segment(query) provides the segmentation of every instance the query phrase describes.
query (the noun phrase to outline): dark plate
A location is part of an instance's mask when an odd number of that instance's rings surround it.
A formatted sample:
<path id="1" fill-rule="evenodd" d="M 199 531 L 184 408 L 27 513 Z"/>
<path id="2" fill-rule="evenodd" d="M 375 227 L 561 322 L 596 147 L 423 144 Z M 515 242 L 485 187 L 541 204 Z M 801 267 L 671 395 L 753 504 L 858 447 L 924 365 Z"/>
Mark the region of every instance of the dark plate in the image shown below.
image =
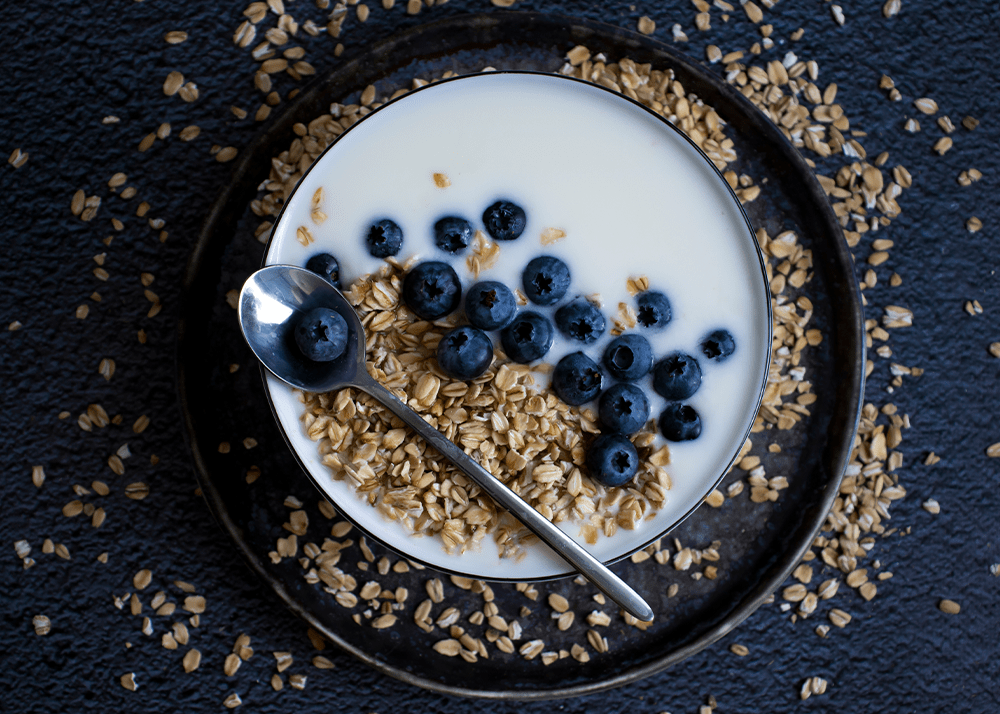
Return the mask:
<path id="1" fill-rule="evenodd" d="M 655 41 L 612 27 L 529 13 L 494 13 L 486 16 L 458 17 L 415 28 L 373 46 L 366 55 L 344 65 L 303 92 L 245 152 L 212 209 L 191 258 L 185 284 L 179 332 L 179 388 L 198 477 L 210 507 L 249 564 L 290 608 L 332 641 L 382 672 L 423 687 L 466 696 L 533 699 L 582 694 L 630 682 L 668 667 L 722 637 L 756 609 L 800 561 L 833 503 L 851 447 L 860 409 L 864 368 L 863 317 L 853 264 L 828 201 L 801 156 L 760 112 L 725 82 Z M 717 509 L 701 508 L 669 535 L 691 548 L 706 548 L 715 539 L 723 542 L 715 581 L 650 561 L 620 563 L 614 568 L 648 598 L 659 617 L 645 633 L 625 624 L 609 605 L 602 608 L 614 617 L 603 631 L 612 651 L 582 664 L 569 657 L 547 666 L 489 647 L 490 657 L 473 663 L 437 655 L 429 646 L 448 635 L 439 629 L 429 635 L 412 624 L 413 609 L 424 597 L 425 581 L 439 575 L 428 570 L 378 575 L 375 563 L 384 556 L 396 563 L 400 557 L 372 542 L 376 560 L 365 574 L 355 565 L 364 560 L 358 543 L 345 550 L 339 566 L 362 583 L 373 578 L 389 589 L 405 586 L 411 594 L 394 627 L 378 631 L 351 618 L 366 607 L 344 608 L 318 586 L 307 583 L 296 558 L 273 564 L 268 556 L 285 531 L 290 509 L 282 504 L 289 494 L 302 501 L 311 521 L 307 535 L 299 538 L 299 558 L 306 542 L 322 544 L 331 526 L 316 507 L 320 498 L 288 449 L 271 415 L 256 365 L 225 297 L 260 266 L 264 247 L 252 235 L 260 220 L 248 208 L 269 171 L 271 157 L 286 149 L 295 137 L 291 126 L 327 112 L 330 102 L 355 100 L 362 88 L 377 81 L 381 93 L 408 86 L 412 78 L 473 71 L 484 67 L 554 71 L 576 43 L 616 59 L 626 57 L 673 70 L 688 92 L 697 94 L 727 121 L 739 160 L 732 168 L 767 183 L 761 197 L 746 207 L 752 223 L 773 235 L 790 228 L 813 253 L 815 276 L 803 291 L 816 306 L 812 324 L 824 332 L 823 344 L 807 352 L 803 364 L 819 398 L 809 419 L 792 429 L 756 435 L 754 441 L 781 444 L 782 452 L 762 457 L 769 476 L 785 475 L 791 484 L 774 504 L 752 504 L 745 494 Z M 543 593 L 559 592 L 581 616 L 566 633 L 556 630 L 543 596 L 534 604 L 508 584 L 494 587 L 499 614 L 524 626 L 525 639 L 543 638 L 546 651 L 569 650 L 573 642 L 587 646 L 583 615 L 595 608 L 592 587 L 565 580 L 538 586 Z M 483 607 L 482 595 L 458 588 L 445 577 L 445 603 L 434 607 L 434 618 L 448 605 L 462 611 L 461 625 L 478 638 L 486 628 L 469 624 L 468 616 Z M 245 475 L 253 464 L 261 469 L 261 477 L 248 486 Z M 255 449 L 241 446 L 247 436 L 257 440 Z M 667 599 L 668 586 L 677 583 L 679 594 Z M 227 454 L 220 451 L 221 442 L 232 444 Z M 533 612 L 518 616 L 524 604 Z M 724 485 L 743 474 L 730 474 Z"/>

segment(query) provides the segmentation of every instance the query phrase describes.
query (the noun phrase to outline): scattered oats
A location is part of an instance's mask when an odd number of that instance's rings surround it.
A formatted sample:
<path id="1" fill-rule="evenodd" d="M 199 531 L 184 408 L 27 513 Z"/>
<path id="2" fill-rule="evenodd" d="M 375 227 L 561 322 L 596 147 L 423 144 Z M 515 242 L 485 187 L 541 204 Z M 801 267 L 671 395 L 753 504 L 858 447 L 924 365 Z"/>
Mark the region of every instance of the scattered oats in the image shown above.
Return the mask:
<path id="1" fill-rule="evenodd" d="M 978 232 L 982 228 L 983 224 L 981 220 L 977 217 L 973 216 L 967 220 L 965 225 L 967 230 L 971 233 Z"/>
<path id="2" fill-rule="evenodd" d="M 739 644 L 732 644 L 729 649 L 732 653 L 738 656 L 743 657 L 749 655 L 749 650 L 746 646 Z"/>
<path id="3" fill-rule="evenodd" d="M 238 694 L 234 692 L 229 695 L 224 699 L 223 703 L 226 708 L 232 709 L 238 707 L 242 704 L 242 701 Z"/>
<path id="4" fill-rule="evenodd" d="M 21 167 L 28 161 L 29 155 L 28 153 L 23 151 L 18 147 L 10 156 L 7 162 L 16 169 Z"/>
<path id="5" fill-rule="evenodd" d="M 231 652 L 226 658 L 224 664 L 224 672 L 226 676 L 233 676 L 238 670 L 242 661 L 238 655 Z"/>
<path id="6" fill-rule="evenodd" d="M 74 517 L 83 512 L 83 505 L 81 501 L 77 500 L 73 500 L 65 505 L 62 509 L 62 514 L 67 517 Z"/>
<path id="7" fill-rule="evenodd" d="M 647 16 L 642 16 L 638 21 L 637 30 L 644 35 L 650 35 L 654 33 L 656 25 L 654 21 Z"/>
<path id="8" fill-rule="evenodd" d="M 820 677 L 812 677 L 804 681 L 800 690 L 800 700 L 807 700 L 811 695 L 820 695 L 826 692 L 828 682 Z"/>
<path id="9" fill-rule="evenodd" d="M 706 498 L 705 501 L 710 507 L 717 508 L 723 505 L 725 498 L 721 492 L 716 489 L 711 492 Z"/>
<path id="10" fill-rule="evenodd" d="M 201 660 L 201 654 L 199 650 L 191 648 L 185 655 L 182 661 L 183 667 L 186 673 L 192 672 L 199 667 Z"/>
<path id="11" fill-rule="evenodd" d="M 953 145 L 953 141 L 950 137 L 946 136 L 939 139 L 934 145 L 934 151 L 940 155 L 944 155 Z"/>
<path id="12" fill-rule="evenodd" d="M 184 83 L 184 77 L 182 73 L 176 71 L 172 71 L 167 76 L 163 85 L 163 91 L 165 95 L 172 96 L 178 93 Z"/>
<path id="13" fill-rule="evenodd" d="M 959 614 L 961 608 L 959 604 L 949 599 L 943 599 L 939 601 L 938 608 L 943 612 L 947 614 Z"/>
<path id="14" fill-rule="evenodd" d="M 907 132 L 914 133 L 921 131 L 920 123 L 915 119 L 909 117 L 904 124 L 904 128 Z"/>
<path id="15" fill-rule="evenodd" d="M 133 586 L 138 590 L 144 590 L 151 583 L 152 573 L 150 569 L 143 569 L 136 573 L 133 579 Z"/>
<path id="16" fill-rule="evenodd" d="M 144 482 L 134 482 L 125 487 L 125 495 L 132 500 L 142 500 L 149 495 L 150 489 Z"/>
<path id="17" fill-rule="evenodd" d="M 191 595 L 186 597 L 185 597 L 183 606 L 182 606 L 185 611 L 195 614 L 199 614 L 204 612 L 206 607 L 206 601 L 203 596 Z"/>
<path id="18" fill-rule="evenodd" d="M 44 483 L 46 476 L 42 465 L 37 465 L 32 467 L 32 472 L 31 476 L 32 482 L 37 488 L 41 488 Z"/>
<path id="19" fill-rule="evenodd" d="M 326 670 L 333 669 L 335 666 L 333 662 L 329 659 L 323 656 L 315 656 L 312 660 L 312 664 L 317 668 Z"/>
<path id="20" fill-rule="evenodd" d="M 306 675 L 298 674 L 293 674 L 289 676 L 289 685 L 293 688 L 299 690 L 304 690 L 307 680 Z"/>
<path id="21" fill-rule="evenodd" d="M 135 691 L 138 689 L 138 685 L 135 679 L 135 674 L 131 672 L 121 675 L 119 681 L 123 687 L 130 691 Z"/>
<path id="22" fill-rule="evenodd" d="M 548 598 L 548 604 L 558 613 L 566 613 L 569 608 L 569 603 L 567 599 L 561 595 L 556 593 L 551 593 Z"/>
<path id="23" fill-rule="evenodd" d="M 939 108 L 937 103 L 932 99 L 926 97 L 917 99 L 914 101 L 914 105 L 921 113 L 928 115 L 932 115 L 936 113 Z"/>
<path id="24" fill-rule="evenodd" d="M 51 621 L 47 616 L 41 615 L 35 615 L 32 620 L 33 625 L 36 635 L 41 636 L 47 635 L 51 629 Z"/>
<path id="25" fill-rule="evenodd" d="M 198 137 L 200 133 L 200 127 L 194 125 L 190 125 L 179 131 L 179 137 L 181 140 L 186 142 L 191 141 Z"/>
<path id="26" fill-rule="evenodd" d="M 687 42 L 689 38 L 683 30 L 682 26 L 676 23 L 672 26 L 671 31 L 672 35 L 675 42 Z"/>
<path id="27" fill-rule="evenodd" d="M 839 628 L 844 628 L 852 619 L 850 614 L 840 609 L 834 608 L 829 613 L 828 618 L 833 625 Z"/>
<path id="28" fill-rule="evenodd" d="M 293 664 L 293 655 L 289 652 L 272 652 L 273 655 L 276 661 L 276 668 L 279 673 L 284 671 Z"/>
<path id="29" fill-rule="evenodd" d="M 541 234 L 540 239 L 542 245 L 549 245 L 565 238 L 567 234 L 564 230 L 550 227 L 544 229 Z"/>
<path id="30" fill-rule="evenodd" d="M 940 514 L 940 505 L 935 499 L 931 498 L 922 503 L 922 507 L 928 512 L 934 515 Z"/>
<path id="31" fill-rule="evenodd" d="M 986 452 L 987 456 L 994 458 L 1000 458 L 1000 441 L 987 447 Z"/>
<path id="32" fill-rule="evenodd" d="M 179 95 L 184 101 L 189 103 L 195 101 L 199 96 L 199 91 L 196 84 L 193 82 L 187 82 L 179 91 Z"/>
<path id="33" fill-rule="evenodd" d="M 99 367 L 99 374 L 104 377 L 106 381 L 109 381 L 114 374 L 116 365 L 113 359 L 105 358 L 101 360 Z"/>
<path id="34" fill-rule="evenodd" d="M 570 64 L 575 67 L 590 59 L 591 55 L 589 49 L 582 45 L 578 45 L 566 53 L 566 57 Z"/>
<path id="35" fill-rule="evenodd" d="M 907 327 L 913 325 L 913 314 L 909 309 L 899 306 L 893 305 L 889 305 L 884 308 L 883 325 L 888 328 Z"/>
<path id="36" fill-rule="evenodd" d="M 433 649 L 440 654 L 450 657 L 456 656 L 461 652 L 462 648 L 461 644 L 458 640 L 452 639 L 437 641 L 433 646 Z"/>
<path id="37" fill-rule="evenodd" d="M 887 0 L 883 6 L 882 10 L 883 14 L 886 18 L 890 18 L 898 14 L 901 8 L 901 0 Z"/>
<path id="38" fill-rule="evenodd" d="M 963 118 L 962 123 L 963 127 L 970 131 L 974 130 L 979 124 L 979 120 L 971 116 L 967 116 Z"/>
<path id="39" fill-rule="evenodd" d="M 296 229 L 296 236 L 299 243 L 304 246 L 307 246 L 314 242 L 315 240 L 310 230 L 305 226 L 301 226 Z"/>
<path id="40" fill-rule="evenodd" d="M 236 157 L 239 151 L 234 147 L 228 146 L 223 148 L 215 155 L 215 159 L 219 162 L 224 163 L 230 161 Z"/>

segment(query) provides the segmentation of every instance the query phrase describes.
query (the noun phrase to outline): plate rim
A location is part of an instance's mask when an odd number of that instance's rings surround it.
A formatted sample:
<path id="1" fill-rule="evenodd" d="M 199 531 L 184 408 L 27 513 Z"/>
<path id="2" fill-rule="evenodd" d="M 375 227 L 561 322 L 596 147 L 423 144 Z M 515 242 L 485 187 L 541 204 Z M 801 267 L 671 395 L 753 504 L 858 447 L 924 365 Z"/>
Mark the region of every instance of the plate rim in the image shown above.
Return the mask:
<path id="1" fill-rule="evenodd" d="M 240 198 L 234 179 L 249 168 L 270 138 L 290 133 L 294 115 L 311 95 L 336 78 L 348 78 L 368 61 L 404 50 L 421 35 L 453 29 L 468 32 L 470 25 L 485 32 L 503 23 L 540 26 L 581 44 L 594 36 L 630 49 L 656 52 L 677 68 L 714 88 L 724 100 L 737 105 L 756 130 L 764 133 L 806 180 L 803 189 L 810 194 L 821 221 L 834 237 L 841 231 L 828 200 L 804 158 L 753 104 L 696 59 L 679 54 L 666 44 L 613 25 L 550 13 L 511 11 L 494 11 L 482 14 L 460 14 L 405 29 L 372 44 L 363 54 L 342 64 L 306 87 L 244 150 L 208 212 L 192 249 L 182 283 L 176 345 L 178 398 L 184 422 L 184 434 L 197 479 L 210 510 L 252 571 L 266 583 L 292 612 L 320 631 L 331 642 L 381 673 L 440 694 L 494 700 L 533 701 L 591 694 L 630 683 L 661 671 L 710 646 L 743 622 L 786 580 L 824 524 L 828 512 L 837 495 L 860 419 L 864 392 L 865 345 L 860 290 L 849 251 L 843 241 L 833 243 L 833 252 L 851 280 L 844 295 L 854 329 L 846 335 L 854 338 L 853 363 L 844 371 L 836 399 L 847 399 L 846 408 L 839 415 L 842 434 L 838 444 L 827 443 L 818 467 L 828 475 L 823 498 L 802 516 L 794 532 L 804 532 L 797 547 L 784 551 L 764 573 L 759 582 L 725 617 L 689 643 L 613 677 L 587 683 L 543 689 L 491 690 L 448 685 L 392 666 L 347 641 L 321 623 L 265 567 L 259 555 L 248 547 L 211 478 L 193 421 L 188 394 L 185 354 L 197 348 L 188 337 L 188 316 L 196 313 L 205 303 L 200 300 L 208 291 L 200 278 L 201 266 L 218 225 L 237 220 L 232 203 Z"/>

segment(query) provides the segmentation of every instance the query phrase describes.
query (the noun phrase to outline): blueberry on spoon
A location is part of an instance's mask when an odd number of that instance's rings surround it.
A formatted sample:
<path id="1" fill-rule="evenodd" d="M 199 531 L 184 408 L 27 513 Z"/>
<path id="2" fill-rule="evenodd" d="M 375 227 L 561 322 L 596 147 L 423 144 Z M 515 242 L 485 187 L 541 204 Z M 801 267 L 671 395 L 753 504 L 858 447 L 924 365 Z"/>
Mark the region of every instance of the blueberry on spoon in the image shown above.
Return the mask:
<path id="1" fill-rule="evenodd" d="M 296 345 L 305 357 L 315 362 L 330 362 L 342 356 L 346 349 L 348 337 L 348 327 L 344 318 L 333 309 L 319 307 L 302 314 L 294 328 L 294 337 Z"/>

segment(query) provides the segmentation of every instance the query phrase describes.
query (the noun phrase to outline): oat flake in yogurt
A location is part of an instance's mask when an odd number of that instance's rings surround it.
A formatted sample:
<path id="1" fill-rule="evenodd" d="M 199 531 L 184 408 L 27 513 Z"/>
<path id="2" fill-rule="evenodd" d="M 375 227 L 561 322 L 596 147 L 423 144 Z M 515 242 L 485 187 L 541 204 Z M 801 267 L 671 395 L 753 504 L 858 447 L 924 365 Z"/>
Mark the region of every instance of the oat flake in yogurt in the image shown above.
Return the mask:
<path id="1" fill-rule="evenodd" d="M 543 254 L 558 257 L 570 267 L 571 285 L 564 299 L 551 307 L 527 306 L 553 320 L 557 307 L 581 295 L 599 301 L 608 327 L 599 340 L 585 346 L 558 333 L 542 365 L 534 365 L 536 389 L 549 394 L 550 368 L 569 352 L 582 351 L 598 363 L 614 332 L 639 333 L 649 339 L 656 360 L 676 350 L 697 357 L 703 376 L 701 387 L 686 401 L 700 413 L 703 431 L 695 440 L 667 444 L 651 422 L 644 437 L 646 456 L 669 446 L 669 494 L 628 528 L 609 537 L 591 538 L 588 519 L 558 499 L 546 506 L 564 530 L 606 561 L 622 557 L 661 535 L 696 507 L 718 482 L 744 442 L 754 418 L 767 373 L 771 337 L 768 293 L 759 252 L 739 203 L 715 168 L 684 136 L 650 111 L 600 87 L 554 75 L 519 73 L 485 73 L 429 85 L 375 111 L 345 132 L 303 177 L 274 228 L 265 263 L 303 265 L 319 251 L 335 255 L 345 290 L 388 266 L 368 253 L 365 238 L 374 222 L 389 218 L 403 230 L 398 264 L 430 260 L 451 263 L 466 289 L 479 280 L 496 280 L 518 289 L 527 262 Z M 356 479 L 334 474 L 301 425 L 303 404 L 290 388 L 269 377 L 268 386 L 279 422 L 313 480 L 348 517 L 389 545 L 435 567 L 496 579 L 501 562 L 504 578 L 523 579 L 565 573 L 565 564 L 543 546 L 533 545 L 509 559 L 510 549 L 489 547 L 490 536 L 475 528 L 474 547 L 445 549 L 438 538 L 413 538 L 401 522 L 390 521 L 355 492 Z M 527 219 L 523 233 L 516 241 L 487 241 L 482 212 L 500 198 L 523 207 Z M 669 297 L 673 318 L 663 330 L 650 332 L 635 324 L 636 287 L 645 284 Z M 444 216 L 462 216 L 480 233 L 470 248 L 451 256 L 434 245 L 434 224 Z M 735 340 L 736 351 L 723 362 L 705 359 L 699 343 L 718 328 L 727 330 Z M 647 376 L 638 382 L 649 398 L 653 421 L 667 405 Z M 519 473 L 505 474 L 530 490 L 532 467 L 547 460 L 545 451 Z M 350 463 L 351 471 L 381 468 L 391 483 L 393 464 L 379 464 Z M 584 421 L 594 421 L 595 404 L 581 406 Z M 595 499 L 598 507 L 610 500 L 601 486 Z M 488 259 L 470 260 L 475 248 Z M 439 513 L 444 522 L 462 514 Z M 416 511 L 402 517 L 412 527 Z M 463 323 L 461 308 L 450 322 Z M 604 388 L 614 381 L 605 373 Z"/>

